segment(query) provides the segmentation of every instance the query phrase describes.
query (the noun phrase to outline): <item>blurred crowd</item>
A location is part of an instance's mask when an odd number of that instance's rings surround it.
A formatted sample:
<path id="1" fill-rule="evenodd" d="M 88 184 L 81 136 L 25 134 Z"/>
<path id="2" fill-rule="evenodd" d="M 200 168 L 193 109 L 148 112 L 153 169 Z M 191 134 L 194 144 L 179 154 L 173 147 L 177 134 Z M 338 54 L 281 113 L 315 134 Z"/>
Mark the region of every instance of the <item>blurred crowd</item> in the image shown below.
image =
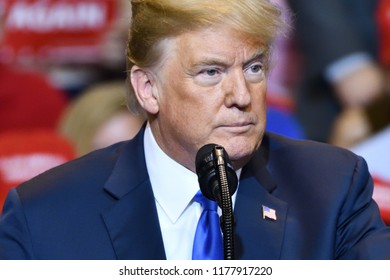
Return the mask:
<path id="1" fill-rule="evenodd" d="M 126 108 L 126 54 L 127 29 L 131 14 L 128 0 L 0 0 L 0 207 L 8 189 L 38 173 L 94 150 L 119 141 L 130 139 L 138 132 L 144 121 L 144 117 Z M 268 112 L 267 130 L 298 139 L 309 139 L 328 143 L 352 150 L 366 158 L 375 182 L 374 198 L 378 201 L 385 220 L 390 224 L 390 174 L 388 170 L 390 153 L 390 0 L 271 0 L 282 8 L 286 26 L 275 42 L 272 64 L 268 80 Z"/>

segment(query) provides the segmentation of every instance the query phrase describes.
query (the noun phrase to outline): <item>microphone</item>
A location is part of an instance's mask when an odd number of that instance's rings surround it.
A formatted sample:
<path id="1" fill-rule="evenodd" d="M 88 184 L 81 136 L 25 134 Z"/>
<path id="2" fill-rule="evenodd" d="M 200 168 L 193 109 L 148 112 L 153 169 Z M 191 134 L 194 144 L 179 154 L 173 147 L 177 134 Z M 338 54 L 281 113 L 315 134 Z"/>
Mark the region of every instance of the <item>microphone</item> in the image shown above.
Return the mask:
<path id="1" fill-rule="evenodd" d="M 221 228 L 223 233 L 224 245 L 224 255 L 226 260 L 234 259 L 234 220 L 231 197 L 237 189 L 238 179 L 236 174 L 230 162 L 228 154 L 222 146 L 214 144 L 207 144 L 199 150 L 196 156 L 195 164 L 201 191 L 208 199 L 216 201 L 222 210 L 221 223 Z"/>
<path id="2" fill-rule="evenodd" d="M 221 185 L 228 185 L 229 196 L 232 196 L 235 192 L 237 188 L 238 180 L 237 176 L 232 166 L 227 153 L 222 146 L 214 144 L 208 144 L 200 148 L 196 156 L 196 172 L 198 176 L 198 179 L 202 193 L 210 200 L 217 201 L 218 205 L 222 208 Z"/>

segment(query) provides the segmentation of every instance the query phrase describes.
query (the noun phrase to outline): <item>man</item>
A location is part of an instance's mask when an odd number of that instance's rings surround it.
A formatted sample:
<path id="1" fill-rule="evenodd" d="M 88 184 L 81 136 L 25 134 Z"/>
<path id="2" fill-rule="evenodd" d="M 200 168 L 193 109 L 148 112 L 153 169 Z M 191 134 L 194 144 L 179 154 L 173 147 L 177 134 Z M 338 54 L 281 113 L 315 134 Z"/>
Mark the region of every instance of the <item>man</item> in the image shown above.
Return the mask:
<path id="1" fill-rule="evenodd" d="M 270 45 L 279 25 L 277 10 L 265 0 L 184 0 L 134 0 L 128 53 L 129 61 L 129 79 L 139 104 L 148 116 L 148 123 L 134 139 L 90 154 L 40 176 L 10 191 L 0 223 L 0 257 L 11 259 L 191 259 L 196 226 L 201 212 L 200 204 L 192 200 L 199 188 L 195 172 L 195 156 L 202 146 L 209 143 L 217 143 L 225 148 L 240 179 L 238 189 L 234 197 L 236 259 L 377 259 L 390 258 L 390 231 L 380 219 L 377 204 L 371 199 L 372 185 L 364 160 L 349 152 L 322 144 L 289 140 L 280 136 L 264 134 L 266 81 Z"/>

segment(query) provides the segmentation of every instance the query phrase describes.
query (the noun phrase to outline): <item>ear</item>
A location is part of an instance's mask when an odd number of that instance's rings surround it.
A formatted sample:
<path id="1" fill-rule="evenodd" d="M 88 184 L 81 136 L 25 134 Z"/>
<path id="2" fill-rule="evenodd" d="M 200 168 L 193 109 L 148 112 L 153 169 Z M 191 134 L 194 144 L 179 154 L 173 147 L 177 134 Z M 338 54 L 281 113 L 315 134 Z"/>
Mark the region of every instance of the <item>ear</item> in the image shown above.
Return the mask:
<path id="1" fill-rule="evenodd" d="M 135 65 L 131 69 L 131 83 L 133 87 L 136 97 L 139 103 L 148 113 L 153 114 L 157 114 L 159 111 L 159 105 L 157 97 L 158 97 L 156 84 L 152 74 L 145 70 Z"/>

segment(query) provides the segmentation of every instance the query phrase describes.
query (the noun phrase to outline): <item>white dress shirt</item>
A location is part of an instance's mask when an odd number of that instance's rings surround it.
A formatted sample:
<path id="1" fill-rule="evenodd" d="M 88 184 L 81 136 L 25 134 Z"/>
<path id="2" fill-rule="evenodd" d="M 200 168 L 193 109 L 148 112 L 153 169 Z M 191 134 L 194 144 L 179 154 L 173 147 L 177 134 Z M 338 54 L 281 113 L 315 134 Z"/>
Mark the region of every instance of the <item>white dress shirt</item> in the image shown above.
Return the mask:
<path id="1" fill-rule="evenodd" d="M 144 139 L 145 154 L 146 164 L 154 195 L 163 239 L 166 256 L 168 260 L 180 259 L 184 260 L 192 258 L 192 247 L 198 220 L 201 214 L 202 209 L 199 203 L 193 201 L 193 198 L 199 190 L 199 185 L 197 175 L 193 172 L 178 163 L 163 152 L 157 143 L 148 124 L 145 130 Z M 233 201 L 236 199 L 234 194 Z"/>

